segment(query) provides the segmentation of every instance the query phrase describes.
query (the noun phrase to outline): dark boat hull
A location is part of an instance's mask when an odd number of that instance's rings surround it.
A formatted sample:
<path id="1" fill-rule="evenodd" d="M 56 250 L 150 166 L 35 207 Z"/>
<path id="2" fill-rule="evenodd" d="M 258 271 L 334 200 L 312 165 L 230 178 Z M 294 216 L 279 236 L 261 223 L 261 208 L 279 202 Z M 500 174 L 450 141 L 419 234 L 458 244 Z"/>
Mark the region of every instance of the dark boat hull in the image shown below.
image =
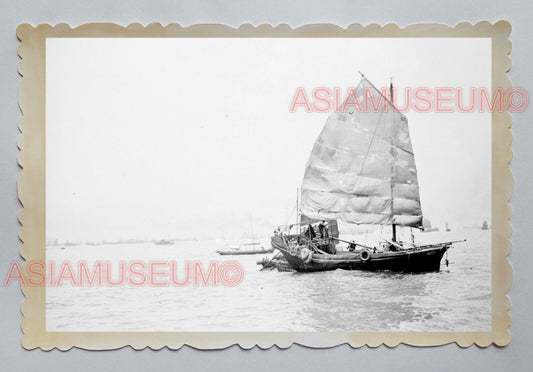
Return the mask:
<path id="1" fill-rule="evenodd" d="M 367 250 L 368 256 L 363 258 L 360 252 L 339 252 L 335 254 L 329 254 L 313 253 L 310 259 L 304 261 L 300 255 L 291 253 L 287 246 L 282 238 L 275 235 L 272 239 L 272 244 L 274 248 L 278 249 L 289 263 L 296 271 L 303 272 L 326 271 L 339 269 L 348 270 L 387 271 L 412 273 L 433 272 L 438 272 L 440 269 L 440 262 L 444 254 L 451 245 L 450 243 L 444 243 L 391 252 L 379 252 L 373 253 Z"/>

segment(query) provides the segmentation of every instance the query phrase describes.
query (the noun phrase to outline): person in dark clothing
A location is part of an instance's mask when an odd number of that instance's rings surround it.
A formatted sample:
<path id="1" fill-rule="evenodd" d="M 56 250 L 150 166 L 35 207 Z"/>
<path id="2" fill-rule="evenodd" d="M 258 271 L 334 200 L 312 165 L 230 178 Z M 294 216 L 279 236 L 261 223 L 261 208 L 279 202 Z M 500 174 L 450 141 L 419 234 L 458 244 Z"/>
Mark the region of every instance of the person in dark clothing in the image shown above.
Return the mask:
<path id="1" fill-rule="evenodd" d="M 321 221 L 318 226 L 319 230 L 320 238 L 328 238 L 329 233 L 328 235 L 327 227 L 325 221 Z"/>
<path id="2" fill-rule="evenodd" d="M 308 236 L 310 240 L 312 240 L 316 238 L 316 234 L 312 225 L 310 223 L 308 226 L 307 236 Z"/>

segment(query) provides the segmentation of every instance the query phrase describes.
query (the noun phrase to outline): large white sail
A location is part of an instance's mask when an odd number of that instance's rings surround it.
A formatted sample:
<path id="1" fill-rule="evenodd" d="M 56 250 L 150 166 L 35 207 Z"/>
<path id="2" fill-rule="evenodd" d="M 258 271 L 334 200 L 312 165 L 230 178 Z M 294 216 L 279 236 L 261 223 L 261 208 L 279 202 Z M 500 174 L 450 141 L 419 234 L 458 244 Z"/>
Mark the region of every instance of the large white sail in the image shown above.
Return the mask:
<path id="1" fill-rule="evenodd" d="M 416 167 L 406 117 L 392 107 L 393 106 L 364 76 L 351 97 L 349 94 L 346 101 L 335 113 L 331 114 L 314 146 L 307 165 L 301 189 L 301 212 L 311 218 L 330 219 L 340 219 L 346 222 L 360 224 L 398 225 L 418 227 L 422 226 L 422 216 Z"/>

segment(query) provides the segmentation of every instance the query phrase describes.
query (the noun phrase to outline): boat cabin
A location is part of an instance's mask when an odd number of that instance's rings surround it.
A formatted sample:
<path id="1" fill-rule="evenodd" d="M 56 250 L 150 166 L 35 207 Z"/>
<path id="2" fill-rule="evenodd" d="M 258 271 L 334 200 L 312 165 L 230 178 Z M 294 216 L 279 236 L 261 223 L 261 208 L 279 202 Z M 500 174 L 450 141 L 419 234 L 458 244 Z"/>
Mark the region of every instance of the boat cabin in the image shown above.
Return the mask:
<path id="1" fill-rule="evenodd" d="M 281 235 L 288 241 L 293 241 L 298 244 L 309 242 L 326 253 L 335 253 L 339 235 L 338 224 L 336 220 L 314 220 L 301 218 L 302 222 L 296 224 L 284 225 L 279 226 L 274 232 L 275 235 Z"/>

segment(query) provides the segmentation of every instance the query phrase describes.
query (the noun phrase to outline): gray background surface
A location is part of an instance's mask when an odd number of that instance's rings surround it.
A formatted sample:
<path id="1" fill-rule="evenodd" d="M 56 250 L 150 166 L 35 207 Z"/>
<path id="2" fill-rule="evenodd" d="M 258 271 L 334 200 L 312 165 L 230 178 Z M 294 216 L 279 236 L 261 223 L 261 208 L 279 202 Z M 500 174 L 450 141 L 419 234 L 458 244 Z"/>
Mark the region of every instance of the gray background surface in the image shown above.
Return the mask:
<path id="1" fill-rule="evenodd" d="M 262 2 L 254 0 L 232 1 L 115 1 L 103 0 L 81 1 L 77 0 L 19 1 L 0 0 L 0 257 L 0 278 L 4 281 L 11 262 L 20 261 L 17 214 L 21 208 L 15 191 L 19 168 L 17 164 L 17 122 L 21 115 L 17 102 L 17 92 L 19 83 L 16 28 L 19 23 L 68 23 L 73 26 L 89 22 L 113 22 L 124 25 L 134 22 L 145 24 L 155 22 L 165 24 L 175 22 L 185 25 L 197 23 L 222 23 L 230 25 L 270 23 L 287 23 L 294 27 L 308 23 L 334 23 L 344 27 L 352 23 L 396 23 L 402 26 L 419 22 L 439 22 L 453 25 L 462 21 L 476 22 L 483 20 L 494 22 L 505 18 L 514 26 L 511 36 L 513 67 L 509 75 L 513 84 L 533 92 L 533 75 L 530 71 L 533 5 L 526 0 L 494 1 L 443 1 L 431 3 L 426 0 L 393 2 L 377 1 L 278 1 Z M 511 165 L 515 181 L 515 193 L 512 201 L 513 251 L 510 257 L 514 272 L 514 283 L 511 291 L 512 341 L 508 347 L 481 349 L 475 346 L 464 350 L 454 345 L 434 348 L 415 348 L 402 345 L 393 349 L 384 347 L 352 349 L 348 345 L 322 351 L 296 346 L 284 351 L 275 347 L 268 350 L 253 349 L 246 352 L 235 346 L 225 350 L 204 352 L 185 347 L 178 351 L 165 350 L 155 351 L 149 350 L 135 351 L 129 347 L 114 351 L 96 352 L 74 349 L 68 352 L 35 350 L 26 352 L 20 345 L 20 307 L 23 297 L 17 285 L 0 288 L 0 371 L 52 370 L 59 371 L 82 370 L 203 370 L 207 369 L 232 370 L 371 370 L 514 371 L 531 370 L 532 351 L 530 314 L 533 310 L 531 295 L 532 272 L 529 267 L 532 257 L 530 218 L 532 194 L 528 188 L 531 180 L 532 109 L 524 113 L 513 115 L 514 159 Z"/>

